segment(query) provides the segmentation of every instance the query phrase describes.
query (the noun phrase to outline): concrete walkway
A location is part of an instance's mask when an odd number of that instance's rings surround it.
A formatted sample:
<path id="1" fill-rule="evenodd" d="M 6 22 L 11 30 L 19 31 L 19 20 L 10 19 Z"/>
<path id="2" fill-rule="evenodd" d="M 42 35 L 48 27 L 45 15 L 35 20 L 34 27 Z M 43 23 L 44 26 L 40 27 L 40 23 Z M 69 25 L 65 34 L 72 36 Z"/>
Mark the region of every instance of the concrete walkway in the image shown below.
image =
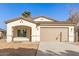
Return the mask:
<path id="1" fill-rule="evenodd" d="M 37 54 L 37 56 L 79 56 L 79 45 L 73 44 L 74 43 L 62 42 L 41 42 L 38 49 Z"/>

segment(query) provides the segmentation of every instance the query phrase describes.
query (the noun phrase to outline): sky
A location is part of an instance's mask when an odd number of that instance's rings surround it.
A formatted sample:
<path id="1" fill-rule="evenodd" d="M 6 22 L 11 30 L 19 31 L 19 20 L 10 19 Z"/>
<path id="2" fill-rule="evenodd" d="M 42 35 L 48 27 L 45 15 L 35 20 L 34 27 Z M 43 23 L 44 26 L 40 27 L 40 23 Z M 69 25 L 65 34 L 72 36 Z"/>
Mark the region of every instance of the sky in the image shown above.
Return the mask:
<path id="1" fill-rule="evenodd" d="M 63 21 L 67 20 L 69 18 L 70 14 L 70 10 L 73 8 L 77 8 L 78 11 L 79 5 L 79 4 L 76 3 L 76 4 L 71 3 L 73 4 L 64 3 L 63 4 L 61 3 L 3 3 L 1 4 L 0 2 L 0 28 L 5 29 L 6 29 L 6 26 L 5 21 L 15 18 L 20 17 L 23 12 L 26 11 L 30 11 L 31 12 L 31 16 L 33 17 L 40 16 L 46 16 L 56 20 Z"/>

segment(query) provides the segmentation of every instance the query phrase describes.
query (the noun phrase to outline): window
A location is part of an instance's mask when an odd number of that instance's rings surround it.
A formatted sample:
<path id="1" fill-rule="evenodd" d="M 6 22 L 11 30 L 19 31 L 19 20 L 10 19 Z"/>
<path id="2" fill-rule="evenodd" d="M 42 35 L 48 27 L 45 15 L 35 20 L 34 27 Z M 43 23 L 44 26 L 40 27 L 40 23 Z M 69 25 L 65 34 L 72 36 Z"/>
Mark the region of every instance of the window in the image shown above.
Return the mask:
<path id="1" fill-rule="evenodd" d="M 17 36 L 20 37 L 26 37 L 26 29 L 20 29 L 22 30 L 17 30 Z"/>

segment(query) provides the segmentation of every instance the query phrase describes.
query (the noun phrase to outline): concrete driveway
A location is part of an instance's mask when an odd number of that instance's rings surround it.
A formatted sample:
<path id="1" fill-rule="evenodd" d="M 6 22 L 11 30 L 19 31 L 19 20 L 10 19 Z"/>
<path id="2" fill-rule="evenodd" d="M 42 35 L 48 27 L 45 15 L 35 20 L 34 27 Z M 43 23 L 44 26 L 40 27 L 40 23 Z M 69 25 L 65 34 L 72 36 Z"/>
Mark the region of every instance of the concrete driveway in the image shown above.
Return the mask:
<path id="1" fill-rule="evenodd" d="M 62 42 L 41 42 L 38 49 L 37 54 L 37 56 L 79 56 L 79 45 L 73 44 L 75 43 Z"/>

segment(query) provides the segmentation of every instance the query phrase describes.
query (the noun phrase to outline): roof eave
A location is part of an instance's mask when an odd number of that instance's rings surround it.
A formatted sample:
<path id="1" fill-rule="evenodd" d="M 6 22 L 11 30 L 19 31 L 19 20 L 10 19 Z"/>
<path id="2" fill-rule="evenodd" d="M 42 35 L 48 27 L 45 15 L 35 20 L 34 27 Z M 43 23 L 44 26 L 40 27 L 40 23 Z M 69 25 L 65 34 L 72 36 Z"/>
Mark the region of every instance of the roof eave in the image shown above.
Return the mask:
<path id="1" fill-rule="evenodd" d="M 7 24 L 14 21 L 21 19 L 26 20 L 24 21 L 28 21 L 34 23 L 35 23 L 35 22 L 31 20 L 27 20 L 27 17 L 26 19 L 21 17 L 17 18 L 11 19 L 5 22 L 5 24 Z"/>

